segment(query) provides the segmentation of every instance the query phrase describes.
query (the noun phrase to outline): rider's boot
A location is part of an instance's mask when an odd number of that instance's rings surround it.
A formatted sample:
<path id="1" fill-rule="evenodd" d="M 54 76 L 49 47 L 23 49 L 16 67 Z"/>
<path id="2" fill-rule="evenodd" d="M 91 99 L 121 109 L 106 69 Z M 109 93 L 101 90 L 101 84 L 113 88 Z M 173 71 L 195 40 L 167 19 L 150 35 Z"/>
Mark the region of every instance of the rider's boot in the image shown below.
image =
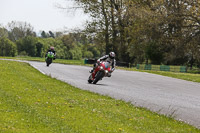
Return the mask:
<path id="1" fill-rule="evenodd" d="M 93 73 L 94 69 L 93 67 L 93 69 L 88 72 Z"/>

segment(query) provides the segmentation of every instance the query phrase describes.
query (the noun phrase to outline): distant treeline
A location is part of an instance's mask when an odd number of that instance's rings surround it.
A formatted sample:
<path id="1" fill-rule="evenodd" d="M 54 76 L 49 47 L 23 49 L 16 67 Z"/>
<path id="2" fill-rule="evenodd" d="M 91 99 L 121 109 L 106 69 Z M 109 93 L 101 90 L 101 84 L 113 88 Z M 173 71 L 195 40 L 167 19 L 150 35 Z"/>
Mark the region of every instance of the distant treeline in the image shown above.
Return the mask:
<path id="1" fill-rule="evenodd" d="M 100 57 L 101 49 L 103 48 L 98 48 L 95 44 L 86 37 L 87 36 L 80 31 L 79 31 L 72 33 L 65 34 L 62 32 L 56 32 L 54 33 L 51 31 L 48 32 L 42 31 L 40 35 L 35 35 L 37 34 L 33 31 L 33 27 L 25 22 L 14 22 L 14 21 L 8 24 L 8 30 L 4 27 L 0 27 L 0 56 L 25 56 L 40 57 L 44 57 L 46 52 L 50 47 L 50 46 L 54 46 L 57 54 L 57 58 L 64 59 L 71 59 L 78 60 L 84 58 L 96 58 Z"/>

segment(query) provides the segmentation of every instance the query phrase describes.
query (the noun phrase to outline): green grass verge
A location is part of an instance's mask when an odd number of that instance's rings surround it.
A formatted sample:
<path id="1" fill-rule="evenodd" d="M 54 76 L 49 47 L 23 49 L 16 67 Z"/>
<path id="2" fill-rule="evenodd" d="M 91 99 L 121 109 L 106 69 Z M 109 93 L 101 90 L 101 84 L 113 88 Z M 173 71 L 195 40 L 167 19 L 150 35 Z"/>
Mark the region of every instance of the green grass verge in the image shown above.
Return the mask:
<path id="1" fill-rule="evenodd" d="M 139 70 L 135 68 L 128 68 L 118 67 L 118 68 L 123 70 L 134 71 L 147 72 L 149 73 L 161 75 L 175 78 L 179 79 L 188 80 L 186 81 L 200 82 L 200 74 L 184 73 L 167 72 L 163 71 L 157 71 L 143 70 Z"/>
<path id="2" fill-rule="evenodd" d="M 146 72 L 150 73 L 157 74 L 161 75 L 175 78 L 179 79 L 188 80 L 186 81 L 200 82 L 200 74 L 186 73 L 179 73 L 171 72 L 157 71 L 143 70 L 139 70 L 135 68 L 129 68 L 117 67 L 117 69 L 119 69 L 131 71 L 135 71 Z M 84 64 L 84 60 L 69 60 L 59 59 L 55 59 L 57 60 L 52 61 L 56 63 L 69 64 L 78 65 L 82 65 L 93 66 L 90 64 Z M 36 57 L 0 57 L 1 58 L 11 59 L 24 60 L 36 61 L 40 61 L 44 62 L 44 58 Z"/>
<path id="3" fill-rule="evenodd" d="M 37 57 L 22 56 L 20 57 L 0 57 L 0 58 L 9 59 L 24 60 L 32 61 L 36 61 L 45 62 L 45 58 Z M 57 59 L 52 61 L 55 63 L 69 64 L 76 65 L 85 65 L 84 62 L 84 60 L 69 60 L 61 59 Z"/>
<path id="4" fill-rule="evenodd" d="M 19 133 L 26 132 L 54 133 L 57 132 L 75 133 L 108 132 L 115 133 L 119 132 L 130 133 L 138 132 L 143 133 L 178 133 L 176 132 L 186 133 L 190 132 L 195 133 L 200 132 L 200 130 L 194 127 L 167 117 L 154 113 L 142 108 L 135 107 L 129 103 L 96 94 L 73 87 L 63 82 L 42 74 L 38 71 L 25 63 L 0 60 L 0 132 L 8 133 L 13 132 Z"/>

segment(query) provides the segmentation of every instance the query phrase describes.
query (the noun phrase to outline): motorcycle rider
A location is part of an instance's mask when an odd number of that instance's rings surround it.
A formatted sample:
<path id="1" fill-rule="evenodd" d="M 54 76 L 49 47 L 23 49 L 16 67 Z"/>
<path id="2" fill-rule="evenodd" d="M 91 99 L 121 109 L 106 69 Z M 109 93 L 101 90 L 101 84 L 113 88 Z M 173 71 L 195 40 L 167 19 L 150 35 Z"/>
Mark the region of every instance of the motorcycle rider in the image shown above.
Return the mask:
<path id="1" fill-rule="evenodd" d="M 95 62 L 93 69 L 89 71 L 91 72 L 89 73 L 92 73 L 100 63 L 100 61 L 106 61 L 110 63 L 112 67 L 110 72 L 108 76 L 109 77 L 111 77 L 111 73 L 115 70 L 116 62 L 115 57 L 115 53 L 113 52 L 111 52 L 107 55 L 105 55 L 98 59 L 97 62 L 96 64 Z"/>
<path id="2" fill-rule="evenodd" d="M 51 46 L 49 50 L 46 52 L 45 57 L 47 57 L 48 52 L 53 52 L 54 54 L 54 59 L 53 57 L 54 61 L 56 57 L 56 51 L 55 51 L 53 46 Z"/>

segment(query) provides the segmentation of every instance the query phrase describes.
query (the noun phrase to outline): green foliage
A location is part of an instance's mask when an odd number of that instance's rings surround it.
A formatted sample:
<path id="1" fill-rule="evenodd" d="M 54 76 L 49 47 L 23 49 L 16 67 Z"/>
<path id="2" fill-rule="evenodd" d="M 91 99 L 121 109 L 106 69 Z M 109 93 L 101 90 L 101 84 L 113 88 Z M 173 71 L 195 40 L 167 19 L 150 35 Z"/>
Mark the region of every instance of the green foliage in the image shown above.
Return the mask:
<path id="1" fill-rule="evenodd" d="M 36 57 L 42 57 L 42 52 L 44 45 L 38 41 L 37 41 L 35 45 L 36 45 Z"/>
<path id="2" fill-rule="evenodd" d="M 25 52 L 27 51 L 22 51 L 17 55 L 20 56 L 27 56 L 29 55 Z"/>
<path id="3" fill-rule="evenodd" d="M 37 52 L 36 46 L 37 38 L 31 36 L 27 36 L 27 37 L 21 39 L 16 42 L 18 48 L 18 52 L 21 53 L 23 51 L 25 51 L 26 52 L 28 56 L 34 56 L 32 57 L 36 56 Z"/>
<path id="4" fill-rule="evenodd" d="M 75 60 L 79 60 L 82 59 L 82 55 L 81 48 L 77 46 L 73 48 L 74 49 L 69 50 L 69 59 Z"/>
<path id="5" fill-rule="evenodd" d="M 145 54 L 147 59 L 150 59 L 152 64 L 160 64 L 161 63 L 163 59 L 163 55 L 161 54 L 163 54 L 159 46 L 160 45 L 156 43 L 158 42 L 149 42 L 146 47 L 145 50 Z"/>
<path id="6" fill-rule="evenodd" d="M 97 48 L 97 45 L 95 44 L 87 44 L 83 46 L 82 49 L 83 53 L 83 57 L 90 58 L 99 58 L 100 56 L 100 52 Z"/>
<path id="7" fill-rule="evenodd" d="M 18 40 L 28 36 L 31 36 L 35 37 L 36 35 L 34 31 L 33 32 L 33 28 L 29 23 L 25 22 L 15 21 L 11 21 L 13 22 L 8 23 L 8 26 L 9 36 L 8 36 L 11 41 L 16 42 Z"/>
<path id="8" fill-rule="evenodd" d="M 41 36 L 43 38 L 47 38 L 48 36 L 45 31 L 42 31 Z"/>
<path id="9" fill-rule="evenodd" d="M 62 44 L 61 40 L 52 38 L 38 38 L 36 45 L 37 51 L 39 52 L 37 52 L 39 56 L 37 57 L 44 57 L 47 51 L 50 47 L 50 46 L 54 46 L 56 51 L 58 46 L 58 48 L 62 49 L 62 47 L 60 48 L 61 43 Z"/>
<path id="10" fill-rule="evenodd" d="M 0 27 L 0 37 L 6 37 L 7 39 L 8 35 L 8 30 L 6 28 L 2 27 Z"/>
<path id="11" fill-rule="evenodd" d="M 199 2 L 187 0 L 178 2 L 177 1 L 169 0 L 165 1 L 161 0 L 150 1 L 138 0 L 135 1 L 131 0 L 117 0 L 119 1 L 112 0 L 108 1 L 104 0 L 99 1 L 81 0 L 75 0 L 75 3 L 82 7 L 86 13 L 90 15 L 91 21 L 87 23 L 86 30 L 87 35 L 91 37 L 97 45 L 103 49 L 102 51 L 98 48 L 101 52 L 101 54 L 112 50 L 117 53 L 117 59 L 128 62 L 142 63 L 146 58 L 146 60 L 150 59 L 152 63 L 157 64 L 184 65 L 189 65 L 191 66 L 196 65 L 200 66 L 200 58 L 198 53 L 200 49 L 199 44 L 200 39 L 199 34 L 200 23 L 199 22 L 200 6 Z"/>
<path id="12" fill-rule="evenodd" d="M 83 55 L 84 55 L 85 58 L 89 58 L 89 59 L 94 57 L 93 53 L 90 51 L 84 51 Z"/>
<path id="13" fill-rule="evenodd" d="M 0 56 L 13 56 L 14 57 L 17 53 L 17 49 L 16 44 L 11 41 L 8 39 L 4 37 L 0 37 Z"/>

